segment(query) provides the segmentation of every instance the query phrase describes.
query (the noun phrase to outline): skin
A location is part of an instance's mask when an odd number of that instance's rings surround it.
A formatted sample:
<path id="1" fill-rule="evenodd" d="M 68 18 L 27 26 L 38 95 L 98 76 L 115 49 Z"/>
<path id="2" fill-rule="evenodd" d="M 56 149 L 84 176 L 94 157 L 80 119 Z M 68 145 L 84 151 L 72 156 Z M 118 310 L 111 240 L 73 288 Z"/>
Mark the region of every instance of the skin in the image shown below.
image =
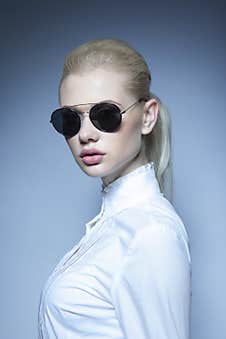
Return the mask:
<path id="1" fill-rule="evenodd" d="M 87 175 L 95 177 L 101 177 L 104 187 L 119 177 L 128 173 L 140 166 L 148 162 L 144 152 L 144 145 L 142 141 L 142 135 L 149 134 L 153 128 L 157 120 L 158 112 L 158 104 L 155 99 L 151 99 L 147 102 L 142 102 L 135 105 L 122 115 L 122 121 L 119 130 L 113 133 L 103 132 L 97 129 L 91 122 L 87 113 L 83 114 L 82 122 L 80 130 L 78 134 L 66 140 L 75 160 L 79 166 Z M 61 107 L 87 103 L 96 103 L 105 100 L 111 100 L 121 105 L 118 106 L 123 110 L 138 100 L 126 92 L 126 75 L 112 70 L 98 69 L 93 71 L 83 75 L 73 74 L 68 75 L 62 83 L 60 90 L 60 103 Z M 91 165 L 86 165 L 78 154 L 84 149 L 95 148 L 105 153 L 102 160 L 99 164 Z M 88 112 L 92 105 L 88 104 L 76 107 L 83 112 Z"/>

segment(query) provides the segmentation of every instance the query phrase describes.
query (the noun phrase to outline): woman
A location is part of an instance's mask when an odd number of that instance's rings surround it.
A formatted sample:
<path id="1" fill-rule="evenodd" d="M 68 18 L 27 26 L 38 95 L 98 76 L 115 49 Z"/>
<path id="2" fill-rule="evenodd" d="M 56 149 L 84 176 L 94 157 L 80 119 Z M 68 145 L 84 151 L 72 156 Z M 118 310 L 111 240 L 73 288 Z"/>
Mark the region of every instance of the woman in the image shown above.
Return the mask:
<path id="1" fill-rule="evenodd" d="M 76 162 L 87 175 L 102 178 L 102 204 L 100 213 L 86 224 L 86 232 L 82 238 L 62 259 L 56 267 L 46 283 L 41 296 L 39 312 L 39 338 L 94 338 L 181 339 L 189 338 L 191 283 L 191 262 L 188 237 L 184 224 L 171 203 L 164 195 L 166 187 L 166 173 L 170 166 L 170 119 L 159 98 L 149 91 L 151 76 L 147 65 L 142 56 L 126 42 L 118 39 L 96 39 L 81 45 L 70 52 L 66 57 L 62 76 L 59 87 L 59 97 L 60 107 L 53 112 L 50 121 L 55 129 L 64 136 Z"/>

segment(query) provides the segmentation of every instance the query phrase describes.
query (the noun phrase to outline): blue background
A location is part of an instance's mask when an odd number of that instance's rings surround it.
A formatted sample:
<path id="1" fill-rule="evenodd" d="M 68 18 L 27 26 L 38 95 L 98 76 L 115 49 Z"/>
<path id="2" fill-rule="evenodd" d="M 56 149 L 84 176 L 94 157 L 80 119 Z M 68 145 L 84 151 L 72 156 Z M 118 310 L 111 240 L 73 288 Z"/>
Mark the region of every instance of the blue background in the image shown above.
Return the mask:
<path id="1" fill-rule="evenodd" d="M 85 231 L 85 223 L 98 213 L 101 202 L 101 179 L 89 177 L 78 168 L 64 139 L 54 131 L 49 121 L 51 111 L 59 106 L 57 92 L 65 55 L 73 48 L 91 39 L 109 37 L 121 38 L 128 41 L 144 56 L 150 67 L 153 80 L 151 89 L 164 101 L 171 113 L 173 129 L 174 206 L 183 219 L 190 237 L 192 260 L 192 294 L 191 339 L 226 339 L 225 305 L 226 295 L 225 289 L 226 282 L 225 259 L 226 255 L 225 186 L 226 161 L 225 156 L 226 141 L 225 82 L 225 34 L 226 10 L 224 1 L 189 1 L 186 6 L 182 1 L 155 2 L 141 0 L 136 3 L 128 1 L 45 1 L 7 1 L 1 8 L 1 119 L 0 128 L 1 172 L 0 207 L 1 229 L 1 307 L 0 339 L 28 339 L 37 337 L 37 317 L 40 292 L 48 276 L 62 256 L 79 240 Z"/>

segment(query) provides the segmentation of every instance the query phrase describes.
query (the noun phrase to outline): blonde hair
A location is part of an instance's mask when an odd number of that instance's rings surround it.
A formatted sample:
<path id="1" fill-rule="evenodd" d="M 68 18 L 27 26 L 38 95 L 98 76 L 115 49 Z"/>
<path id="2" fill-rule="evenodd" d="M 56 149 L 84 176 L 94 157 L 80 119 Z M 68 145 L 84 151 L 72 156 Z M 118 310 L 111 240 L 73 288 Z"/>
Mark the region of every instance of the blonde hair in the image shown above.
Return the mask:
<path id="1" fill-rule="evenodd" d="M 171 119 L 168 111 L 159 98 L 155 94 L 150 91 L 151 77 L 150 71 L 146 62 L 141 54 L 125 41 L 119 39 L 107 38 L 102 39 L 97 39 L 89 41 L 73 49 L 66 57 L 64 63 L 63 72 L 59 84 L 58 97 L 60 102 L 60 89 L 63 81 L 67 75 L 76 73 L 81 75 L 100 67 L 106 69 L 113 69 L 127 75 L 126 91 L 138 99 L 143 98 L 149 99 L 154 98 L 157 100 L 159 107 L 158 117 L 154 127 L 149 135 L 143 135 L 146 156 L 149 162 L 153 161 L 156 176 L 162 193 L 172 202 L 173 200 L 173 193 L 172 184 L 173 180 L 171 158 Z"/>

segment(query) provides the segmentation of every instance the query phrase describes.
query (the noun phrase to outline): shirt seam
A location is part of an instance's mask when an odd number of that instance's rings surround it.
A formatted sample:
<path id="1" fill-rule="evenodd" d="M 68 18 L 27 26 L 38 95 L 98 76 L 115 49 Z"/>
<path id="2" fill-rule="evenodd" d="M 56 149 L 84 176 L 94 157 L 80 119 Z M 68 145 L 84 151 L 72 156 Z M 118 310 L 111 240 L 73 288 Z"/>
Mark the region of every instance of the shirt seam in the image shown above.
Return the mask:
<path id="1" fill-rule="evenodd" d="M 114 212 L 114 214 L 108 216 L 107 215 L 105 219 L 104 216 L 104 212 L 103 215 L 103 220 L 101 216 L 100 220 L 102 220 L 104 222 L 110 218 L 113 218 L 118 215 L 129 209 L 140 206 L 141 204 L 141 207 L 144 207 L 145 204 L 148 204 L 149 207 L 153 206 L 154 208 L 154 204 L 153 203 L 148 201 L 147 199 L 143 199 L 143 200 L 136 201 L 130 205 L 124 208 L 119 210 L 119 211 Z"/>

